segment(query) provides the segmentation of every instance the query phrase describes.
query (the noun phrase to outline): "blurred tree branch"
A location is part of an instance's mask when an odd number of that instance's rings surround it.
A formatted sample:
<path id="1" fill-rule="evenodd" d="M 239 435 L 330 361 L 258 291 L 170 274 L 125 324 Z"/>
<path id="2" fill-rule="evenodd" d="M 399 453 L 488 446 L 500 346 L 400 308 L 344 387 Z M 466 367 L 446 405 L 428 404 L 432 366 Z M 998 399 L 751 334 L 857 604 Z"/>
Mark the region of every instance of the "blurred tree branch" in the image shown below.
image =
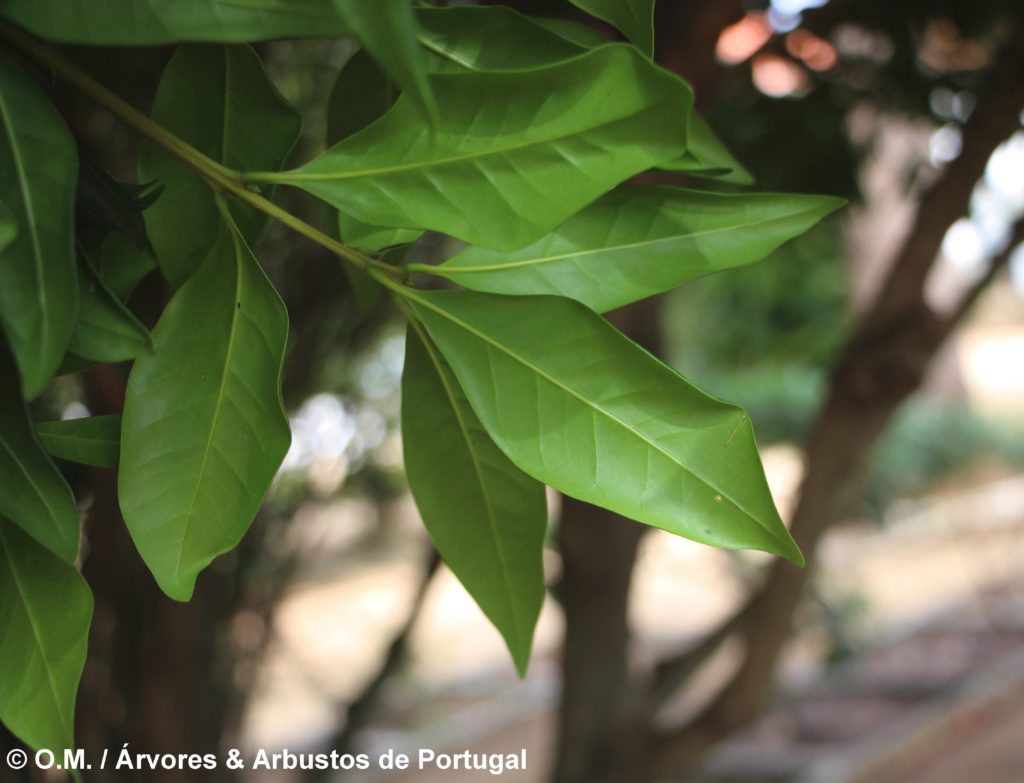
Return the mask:
<path id="1" fill-rule="evenodd" d="M 1024 20 L 1020 19 L 1002 48 L 984 94 L 963 130 L 963 149 L 921 201 L 915 222 L 895 259 L 885 283 L 845 349 L 831 379 L 829 391 L 807 446 L 807 470 L 791 529 L 808 562 L 804 570 L 776 561 L 762 587 L 722 628 L 737 630 L 746 654 L 729 681 L 690 723 L 660 733 L 656 740 L 657 771 L 673 774 L 693 764 L 713 743 L 754 720 L 772 685 L 776 663 L 788 636 L 791 619 L 816 564 L 817 546 L 824 531 L 845 511 L 861 489 L 871 450 L 898 406 L 920 386 L 932 358 L 1008 258 L 1012 246 L 996 260 L 991 271 L 967 295 L 951 317 L 941 320 L 924 302 L 924 284 L 949 226 L 967 212 L 971 194 L 995 148 L 1017 129 L 1024 100 Z M 697 648 L 704 658 L 733 633 L 719 631 L 708 638 L 717 644 Z M 1020 238 L 1021 224 L 1016 225 L 1015 242 Z"/>

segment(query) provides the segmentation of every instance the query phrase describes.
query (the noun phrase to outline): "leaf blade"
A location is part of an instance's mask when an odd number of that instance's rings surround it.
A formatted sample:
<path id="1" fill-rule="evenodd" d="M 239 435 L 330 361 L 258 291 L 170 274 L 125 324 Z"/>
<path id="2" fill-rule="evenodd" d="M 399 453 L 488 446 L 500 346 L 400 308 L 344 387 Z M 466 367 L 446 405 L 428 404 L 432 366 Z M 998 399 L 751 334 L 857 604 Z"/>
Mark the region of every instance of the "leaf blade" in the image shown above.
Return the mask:
<path id="1" fill-rule="evenodd" d="M 40 442 L 51 456 L 80 464 L 116 470 L 119 461 L 121 416 L 117 415 L 91 416 L 85 418 L 42 422 L 35 424 L 35 430 Z"/>
<path id="2" fill-rule="evenodd" d="M 539 21 L 505 6 L 455 6 L 451 7 L 427 7 L 418 9 L 419 41 L 426 51 L 428 66 L 432 72 L 449 72 L 453 70 L 507 70 L 543 67 L 578 56 L 589 47 L 573 42 L 543 26 Z M 598 35 L 598 44 L 608 43 Z"/>
<path id="3" fill-rule="evenodd" d="M 576 299 L 600 313 L 673 288 L 711 273 L 756 262 L 845 203 L 836 198 L 779 194 L 719 194 L 653 185 L 628 185 L 616 189 L 564 222 L 552 233 L 526 248 L 503 253 L 470 247 L 437 267 L 415 266 L 415 270 L 440 274 L 472 290 L 508 294 L 554 294 Z"/>
<path id="4" fill-rule="evenodd" d="M 282 166 L 301 130 L 301 119 L 268 79 L 256 53 L 249 45 L 221 46 L 196 44 L 180 47 L 171 58 L 160 81 L 151 113 L 152 118 L 211 158 L 233 169 L 263 168 L 275 170 Z M 142 143 L 139 152 L 139 181 L 159 181 L 165 185 L 161 196 L 144 214 L 147 230 L 160 267 L 172 284 L 178 286 L 193 273 L 220 234 L 221 219 L 210 188 L 198 175 L 152 143 Z M 245 204 L 232 203 L 231 211 L 247 243 L 253 244 L 267 221 L 264 214 Z"/>
<path id="5" fill-rule="evenodd" d="M 527 245 L 622 179 L 683 153 L 692 94 L 682 82 L 652 65 L 628 45 L 608 45 L 553 66 L 526 71 L 452 73 L 431 76 L 441 115 L 440 131 L 433 136 L 415 120 L 412 106 L 403 98 L 372 127 L 345 140 L 302 167 L 265 178 L 300 187 L 363 222 L 394 227 L 435 229 L 482 246 L 505 249 Z"/>
<path id="6" fill-rule="evenodd" d="M 417 41 L 417 21 L 409 0 L 378 0 L 368 3 L 357 0 L 336 0 L 337 7 L 351 30 L 369 53 L 410 98 L 420 114 L 432 129 L 438 126 L 438 110 L 426 72 L 424 58 Z"/>
<path id="7" fill-rule="evenodd" d="M 73 138 L 49 100 L 27 76 L 6 60 L 0 57 L 0 197 L 12 215 L 18 229 L 4 252 L 4 263 L 0 265 L 0 321 L 20 369 L 24 396 L 30 400 L 40 393 L 63 359 L 74 322 L 78 292 L 73 247 L 73 207 L 78 154 Z"/>
<path id="8" fill-rule="evenodd" d="M 506 297 L 468 292 L 416 292 L 407 298 L 454 370 L 476 414 L 499 446 L 521 470 L 569 495 L 685 537 L 718 547 L 763 549 L 802 564 L 802 556 L 779 517 L 767 486 L 748 417 L 741 409 L 711 398 L 620 334 L 604 320 L 577 302 L 559 297 Z"/>
<path id="9" fill-rule="evenodd" d="M 443 559 L 504 638 L 521 676 L 526 672 L 534 629 L 543 603 L 544 589 L 542 557 L 546 520 L 544 486 L 519 471 L 494 444 L 471 409 L 449 368 L 417 324 L 407 331 L 406 364 L 402 380 L 403 398 L 402 427 L 407 479 L 424 522 Z"/>
<path id="10" fill-rule="evenodd" d="M 15 22 L 40 37 L 59 42 L 111 46 L 142 46 L 194 41 L 218 43 L 235 43 L 278 38 L 335 36 L 348 31 L 332 0 L 263 0 L 258 4 L 240 3 L 228 0 L 34 0 L 27 2 L 4 0 L 0 4 L 0 15 Z"/>
<path id="11" fill-rule="evenodd" d="M 130 360 L 151 353 L 153 348 L 149 332 L 112 292 L 94 270 L 83 253 L 79 273 L 79 308 L 78 317 L 68 345 L 69 350 L 76 355 L 92 361 L 113 363 Z"/>
<path id="12" fill-rule="evenodd" d="M 281 369 L 287 335 L 287 313 L 276 291 L 233 226 L 226 228 L 199 269 L 175 294 L 153 332 L 155 354 L 137 360 L 129 378 L 122 421 L 119 491 L 122 512 L 135 544 L 162 589 L 175 600 L 189 600 L 199 573 L 217 556 L 235 547 L 253 519 L 288 448 L 291 436 L 280 393 Z"/>
<path id="13" fill-rule="evenodd" d="M 623 33 L 642 51 L 648 56 L 652 56 L 654 51 L 654 0 L 569 0 L 575 5 L 589 14 L 613 25 Z"/>
<path id="14" fill-rule="evenodd" d="M 61 749 L 74 747 L 73 731 L 74 709 L 78 684 L 84 665 L 93 605 L 91 593 L 76 568 L 59 560 L 10 522 L 0 517 L 0 615 L 5 621 L 0 626 L 0 659 L 5 663 L 0 669 L 0 720 L 18 737 L 31 747 L 49 749 L 59 754 Z"/>
<path id="15" fill-rule="evenodd" d="M 46 454 L 34 434 L 29 416 L 20 394 L 16 370 L 8 352 L 0 344 L 0 485 L 4 488 L 0 495 L 0 515 L 8 518 L 67 563 L 74 563 L 79 547 L 79 517 L 73 494 L 57 468 Z"/>
<path id="16" fill-rule="evenodd" d="M 754 183 L 754 179 L 750 172 L 740 163 L 717 136 L 706 121 L 696 113 L 692 113 L 690 120 L 687 152 L 681 157 L 663 164 L 659 168 L 670 171 L 677 171 L 700 177 L 709 177 L 719 181 L 737 185 L 750 185 Z"/>
<path id="17" fill-rule="evenodd" d="M 18 235 L 17 225 L 11 212 L 1 200 L 0 203 L 0 255 L 14 240 Z"/>

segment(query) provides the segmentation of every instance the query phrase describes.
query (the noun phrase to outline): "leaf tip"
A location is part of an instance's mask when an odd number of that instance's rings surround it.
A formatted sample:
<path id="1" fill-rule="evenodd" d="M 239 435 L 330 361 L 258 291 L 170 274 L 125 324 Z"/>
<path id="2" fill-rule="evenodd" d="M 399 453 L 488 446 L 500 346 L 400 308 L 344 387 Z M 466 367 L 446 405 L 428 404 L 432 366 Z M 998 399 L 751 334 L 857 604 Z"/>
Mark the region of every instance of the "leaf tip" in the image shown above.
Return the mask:
<path id="1" fill-rule="evenodd" d="M 526 677 L 530 660 L 531 646 L 529 642 L 524 645 L 515 645 L 509 644 L 509 648 L 518 677 L 523 681 Z"/>
<path id="2" fill-rule="evenodd" d="M 169 575 L 160 575 L 154 570 L 153 572 L 159 587 L 169 598 L 180 603 L 186 603 L 190 602 L 194 594 L 198 573 L 180 573 L 173 577 Z"/>
<path id="3" fill-rule="evenodd" d="M 806 560 L 799 546 L 788 530 L 785 530 L 785 537 L 780 540 L 780 547 L 777 554 L 800 568 L 806 567 Z"/>

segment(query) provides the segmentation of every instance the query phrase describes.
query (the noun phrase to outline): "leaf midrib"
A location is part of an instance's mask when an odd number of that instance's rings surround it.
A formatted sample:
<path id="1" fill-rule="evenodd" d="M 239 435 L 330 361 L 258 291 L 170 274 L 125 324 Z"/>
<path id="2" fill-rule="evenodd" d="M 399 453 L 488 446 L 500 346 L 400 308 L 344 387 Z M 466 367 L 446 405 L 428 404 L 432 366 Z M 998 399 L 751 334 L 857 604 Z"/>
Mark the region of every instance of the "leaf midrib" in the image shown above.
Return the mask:
<path id="1" fill-rule="evenodd" d="M 44 651 L 44 646 L 37 622 L 23 589 L 15 561 L 11 555 L 9 545 L 4 535 L 2 522 L 0 522 L 0 546 L 8 563 L 9 572 L 29 623 L 39 656 L 42 660 L 47 674 L 47 680 L 54 703 L 66 737 L 71 736 L 71 727 L 65 723 L 66 719 L 50 663 Z"/>
<path id="2" fill-rule="evenodd" d="M 9 109 L 2 90 L 0 90 L 0 114 L 10 145 L 11 155 L 17 174 L 17 180 L 26 219 L 28 234 L 32 246 L 33 266 L 36 282 L 37 299 L 42 317 L 38 326 L 41 333 L 40 343 L 45 348 L 49 343 L 49 302 L 42 275 L 42 253 L 38 240 L 34 205 L 31 192 L 28 187 L 20 150 Z"/>
<path id="3" fill-rule="evenodd" d="M 814 210 L 812 208 L 762 220 L 712 229 L 611 246 L 605 246 L 557 255 L 537 257 L 488 265 L 445 266 L 445 264 L 430 267 L 430 272 L 453 276 L 465 273 L 484 273 L 538 265 L 593 255 L 599 255 L 647 247 L 742 229 L 751 229 L 800 216 Z"/>
<path id="4" fill-rule="evenodd" d="M 507 559 L 498 532 L 493 508 L 488 494 L 475 447 L 453 391 L 435 352 L 429 341 L 429 337 L 421 332 L 419 324 L 415 321 L 411 321 L 419 336 L 443 386 L 458 424 L 469 453 L 485 505 L 490 529 L 501 567 L 502 580 L 506 589 L 514 633 L 517 642 L 521 643 L 523 638 L 522 629 L 509 576 Z"/>
<path id="5" fill-rule="evenodd" d="M 52 442 L 56 442 L 88 446 L 90 445 L 116 447 L 119 445 L 119 438 L 104 439 L 96 437 L 91 437 L 83 435 L 69 435 L 43 431 L 38 433 L 40 437 Z"/>
<path id="6" fill-rule="evenodd" d="M 25 466 L 22 461 L 8 443 L 6 438 L 0 436 L 0 444 L 8 454 L 20 471 L 48 513 L 51 521 L 59 539 L 64 540 L 62 527 L 58 521 L 58 516 L 48 501 L 47 495 L 43 493 L 30 472 Z"/>
<path id="7" fill-rule="evenodd" d="M 311 172 L 300 169 L 282 173 L 276 178 L 283 182 L 309 182 L 343 180 L 386 175 L 450 165 L 518 151 L 540 145 L 548 145 L 579 136 L 628 119 L 653 108 L 652 106 L 647 106 L 639 111 L 614 118 L 609 121 L 538 139 L 488 149 L 463 155 L 413 162 L 387 167 L 350 171 L 328 172 Z"/>
<path id="8" fill-rule="evenodd" d="M 408 296 L 519 363 L 568 395 L 574 397 L 587 407 L 601 414 L 639 439 L 664 456 L 694 478 L 712 489 L 719 495 L 727 499 L 734 507 L 768 533 L 773 539 L 778 540 L 776 534 L 763 524 L 727 492 L 717 487 L 710 481 L 696 472 L 658 444 L 631 427 L 611 412 L 587 399 L 501 344 L 445 310 L 412 293 L 412 289 L 408 289 Z M 741 414 L 741 423 L 746 414 Z"/>
<path id="9" fill-rule="evenodd" d="M 232 314 L 231 326 L 228 336 L 228 348 L 225 358 L 213 416 L 208 431 L 202 459 L 195 483 L 193 494 L 183 518 L 184 522 L 178 550 L 178 556 L 175 568 L 175 578 L 176 586 L 180 585 L 185 542 L 189 534 L 198 496 L 204 481 L 206 467 L 226 395 L 225 391 L 236 342 L 235 335 L 239 320 L 240 308 L 234 306 L 241 289 L 242 261 L 236 230 L 233 223 L 228 223 L 227 229 L 230 233 L 234 250 L 236 273 L 236 286 L 231 308 Z M 229 219 L 225 214 L 225 221 Z"/>

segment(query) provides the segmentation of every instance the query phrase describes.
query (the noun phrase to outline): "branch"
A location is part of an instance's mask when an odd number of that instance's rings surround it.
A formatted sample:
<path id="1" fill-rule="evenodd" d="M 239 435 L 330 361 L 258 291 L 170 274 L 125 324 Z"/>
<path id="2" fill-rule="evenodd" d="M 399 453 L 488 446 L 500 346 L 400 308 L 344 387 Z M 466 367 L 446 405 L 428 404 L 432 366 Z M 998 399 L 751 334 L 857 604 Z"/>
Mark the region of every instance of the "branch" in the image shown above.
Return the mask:
<path id="1" fill-rule="evenodd" d="M 384 262 L 366 255 L 337 241 L 260 195 L 242 182 L 242 174 L 231 170 L 201 152 L 157 123 L 99 83 L 70 61 L 21 30 L 6 23 L 0 22 L 0 39 L 6 40 L 31 59 L 59 74 L 80 91 L 143 136 L 159 146 L 178 160 L 192 169 L 215 190 L 226 191 L 318 244 L 359 269 L 371 273 L 378 271 L 390 276 L 405 276 L 403 271 Z"/>
<path id="2" fill-rule="evenodd" d="M 896 409 L 922 383 L 930 360 L 1004 262 L 1001 255 L 984 279 L 965 298 L 952 318 L 941 322 L 924 302 L 924 282 L 936 258 L 947 227 L 967 211 L 972 192 L 995 148 L 1017 129 L 1024 93 L 1024 19 L 1020 21 L 1000 53 L 986 91 L 964 129 L 962 152 L 922 200 L 913 229 L 906 239 L 878 296 L 845 349 L 807 447 L 808 467 L 791 531 L 809 562 L 803 571 L 782 562 L 775 563 L 762 589 L 750 600 L 749 623 L 742 628 L 746 656 L 732 677 L 689 724 L 662 732 L 656 739 L 657 770 L 668 777 L 695 763 L 715 742 L 754 720 L 772 685 L 776 662 L 786 641 L 791 620 L 813 568 L 817 544 L 827 527 L 846 510 L 847 504 L 859 493 L 872 449 Z"/>
<path id="3" fill-rule="evenodd" d="M 975 282 L 967 291 L 952 313 L 943 323 L 942 327 L 947 335 L 953 332 L 973 308 L 980 296 L 1008 265 L 1015 249 L 1024 243 L 1024 217 L 1020 217 L 1013 226 L 1010 239 L 1003 251 L 990 261 L 989 266 L 984 275 Z"/>
<path id="4" fill-rule="evenodd" d="M 704 636 L 694 645 L 674 656 L 666 657 L 656 665 L 647 697 L 653 712 L 664 706 L 703 664 L 728 640 L 737 634 L 742 632 L 749 619 L 753 603 L 748 597 L 742 605 L 722 622 L 717 628 Z"/>
<path id="5" fill-rule="evenodd" d="M 367 683 L 362 691 L 347 707 L 343 727 L 330 738 L 325 746 L 335 750 L 340 754 L 349 753 L 358 734 L 365 728 L 378 705 L 383 687 L 398 670 L 405 658 L 411 634 L 419 617 L 430 585 L 441 564 L 441 557 L 431 544 L 429 553 L 425 560 L 423 571 L 404 623 L 395 634 L 377 671 Z M 326 780 L 331 776 L 330 770 L 313 772 L 308 779 L 312 781 Z"/>

